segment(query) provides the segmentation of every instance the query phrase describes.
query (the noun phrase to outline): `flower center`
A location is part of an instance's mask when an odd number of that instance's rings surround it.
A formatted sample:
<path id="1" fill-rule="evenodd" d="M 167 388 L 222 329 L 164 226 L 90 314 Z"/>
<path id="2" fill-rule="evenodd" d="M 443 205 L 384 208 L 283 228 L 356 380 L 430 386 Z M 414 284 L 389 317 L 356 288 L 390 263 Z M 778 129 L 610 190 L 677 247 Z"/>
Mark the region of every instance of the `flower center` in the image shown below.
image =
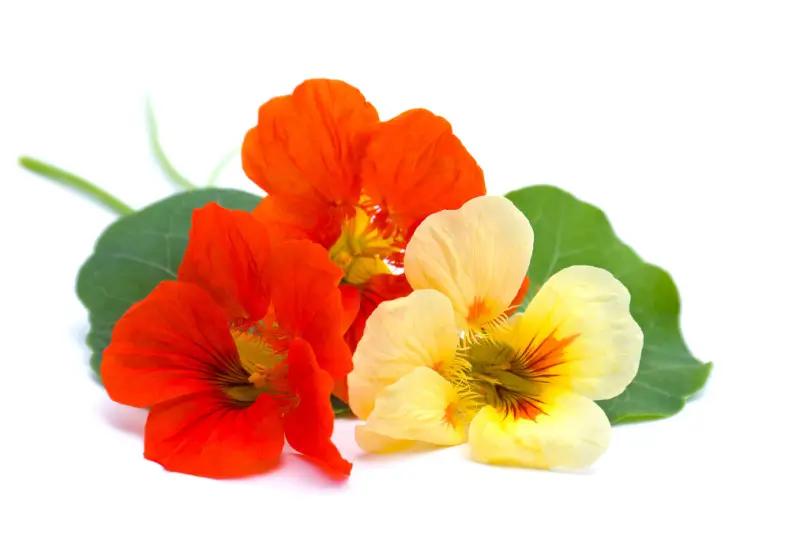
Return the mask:
<path id="1" fill-rule="evenodd" d="M 388 260 L 397 253 L 402 252 L 403 248 L 395 231 L 386 231 L 386 227 L 382 227 L 380 223 L 382 219 L 375 214 L 370 216 L 364 208 L 356 207 L 353 215 L 344 222 L 340 236 L 330 249 L 329 254 L 332 261 L 344 271 L 344 281 L 354 285 L 361 285 L 377 274 L 389 274 L 393 272 L 387 264 Z"/>
<path id="2" fill-rule="evenodd" d="M 505 416 L 533 419 L 547 410 L 541 399 L 542 390 L 553 382 L 561 373 L 559 367 L 565 363 L 564 350 L 577 336 L 559 338 L 556 330 L 539 339 L 535 336 L 524 348 L 519 349 L 504 343 L 485 341 L 472 344 L 468 349 L 468 357 L 472 368 L 473 390 L 482 403 L 493 406 L 496 410 Z"/>
<path id="3" fill-rule="evenodd" d="M 254 402 L 261 394 L 268 393 L 274 396 L 282 406 L 288 406 L 291 400 L 291 395 L 286 382 L 286 372 L 285 357 L 288 337 L 266 316 L 265 319 L 246 329 L 232 327 L 231 332 L 238 354 L 240 366 L 232 369 L 223 388 L 228 395 L 235 400 L 245 402 Z"/>

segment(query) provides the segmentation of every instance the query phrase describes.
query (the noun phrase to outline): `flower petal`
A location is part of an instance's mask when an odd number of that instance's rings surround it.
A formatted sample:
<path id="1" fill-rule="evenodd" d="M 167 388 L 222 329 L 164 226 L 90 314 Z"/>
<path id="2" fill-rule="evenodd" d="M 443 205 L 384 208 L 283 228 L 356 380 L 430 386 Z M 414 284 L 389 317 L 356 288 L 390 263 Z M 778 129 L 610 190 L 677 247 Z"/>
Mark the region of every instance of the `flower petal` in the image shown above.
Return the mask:
<path id="1" fill-rule="evenodd" d="M 325 249 L 318 245 L 307 241 L 287 241 L 273 244 L 273 254 L 271 274 L 272 284 L 271 299 L 277 321 L 281 329 L 293 337 L 305 339 L 311 346 L 323 370 L 327 371 L 334 380 L 343 379 L 352 368 L 351 353 L 342 336 L 346 320 L 342 304 L 342 297 L 338 287 L 342 274 L 342 270 L 331 262 Z"/>
<path id="2" fill-rule="evenodd" d="M 271 256 L 268 232 L 249 212 L 225 209 L 213 202 L 203 207 L 194 211 L 188 245 L 178 273 L 179 280 L 196 284 L 205 289 L 228 312 L 230 320 L 245 319 L 245 323 L 260 320 L 267 312 L 269 305 L 268 275 Z"/>
<path id="3" fill-rule="evenodd" d="M 535 364 L 542 368 L 546 366 L 547 380 L 594 400 L 607 399 L 619 395 L 633 379 L 637 372 L 643 345 L 643 332 L 631 315 L 629 310 L 630 296 L 625 286 L 605 270 L 588 266 L 573 266 L 560 271 L 546 281 L 524 312 L 514 322 L 514 327 L 496 340 L 520 349 L 527 349 L 539 359 Z"/>
<path id="4" fill-rule="evenodd" d="M 104 353 L 101 365 L 101 377 L 111 400 L 136 407 L 147 407 L 185 395 L 218 388 L 215 384 L 220 376 L 237 376 L 247 383 L 247 375 L 241 367 L 235 344 L 231 336 L 226 314 L 205 291 L 194 285 L 175 281 L 166 281 L 159 284 L 145 299 L 131 307 L 120 319 L 113 330 L 111 342 Z"/>
<path id="5" fill-rule="evenodd" d="M 305 340 L 297 339 L 291 344 L 288 354 L 288 380 L 291 388 L 298 398 L 298 404 L 286 414 L 284 419 L 285 433 L 288 442 L 295 450 L 316 460 L 335 474 L 349 475 L 352 467 L 351 463 L 343 459 L 339 451 L 331 441 L 334 425 L 334 414 L 330 400 L 330 396 L 333 389 L 333 381 L 327 373 L 320 369 L 311 346 Z"/>
<path id="6" fill-rule="evenodd" d="M 342 333 L 345 333 L 351 326 L 360 310 L 360 304 L 361 296 L 358 289 L 351 285 L 342 284 L 338 287 L 341 295 L 343 315 L 342 325 L 343 329 Z"/>
<path id="7" fill-rule="evenodd" d="M 366 429 L 393 439 L 420 441 L 443 446 L 462 444 L 465 440 L 465 427 L 455 415 L 459 399 L 456 390 L 453 385 L 434 370 L 424 367 L 418 367 L 391 385 L 382 389 L 375 400 L 374 408 L 366 421 Z"/>
<path id="8" fill-rule="evenodd" d="M 339 237 L 344 219 L 344 210 L 329 210 L 312 203 L 300 203 L 284 197 L 268 196 L 261 200 L 252 213 L 255 218 L 266 226 L 272 238 L 282 239 L 309 240 L 321 244 L 327 248 Z"/>
<path id="9" fill-rule="evenodd" d="M 520 466 L 544 469 L 557 468 L 578 469 L 588 467 L 607 449 L 610 439 L 611 430 L 609 422 L 603 411 L 593 401 L 567 391 L 550 387 L 541 398 L 543 412 L 534 419 L 506 417 L 490 406 L 483 407 L 473 419 L 469 431 L 469 442 L 473 458 L 477 461 L 492 464 Z"/>
<path id="10" fill-rule="evenodd" d="M 529 290 L 530 284 L 530 278 L 526 275 L 523 280 L 522 285 L 521 285 L 517 294 L 512 301 L 509 307 L 509 309 L 515 310 L 521 305 L 525 298 Z"/>
<path id="11" fill-rule="evenodd" d="M 368 282 L 359 287 L 360 297 L 360 305 L 357 313 L 345 337 L 350 347 L 354 351 L 362 337 L 367 320 L 378 306 L 384 301 L 396 299 L 410 294 L 412 290 L 404 275 L 386 274 L 380 274 L 371 277 Z"/>
<path id="12" fill-rule="evenodd" d="M 360 424 L 355 427 L 355 438 L 356 442 L 361 449 L 369 453 L 392 453 L 404 450 L 410 448 L 414 443 L 414 441 L 393 439 L 370 430 L 367 424 Z"/>
<path id="13" fill-rule="evenodd" d="M 344 340 L 352 352 L 357 344 L 357 341 L 351 344 L 350 337 L 350 332 L 357 328 L 363 333 L 363 323 L 359 326 L 353 327 L 354 323 L 358 320 L 361 312 L 361 295 L 357 287 L 343 283 L 338 286 L 342 297 L 343 315 Z M 333 395 L 347 403 L 349 402 L 348 395 L 347 380 L 346 376 L 334 381 Z"/>
<path id="14" fill-rule="evenodd" d="M 291 95 L 271 99 L 260 108 L 257 126 L 249 131 L 243 144 L 242 157 L 245 172 L 251 180 L 272 196 L 281 198 L 297 210 L 323 213 L 336 212 L 339 205 L 353 206 L 357 203 L 360 191 L 358 175 L 362 148 L 358 136 L 364 129 L 378 121 L 378 113 L 357 89 L 341 81 L 322 79 L 311 79 L 300 84 Z M 342 218 L 347 213 L 339 212 Z"/>
<path id="15" fill-rule="evenodd" d="M 424 109 L 414 109 L 406 112 L 388 121 L 377 124 L 371 128 L 366 136 L 365 154 L 361 169 L 365 193 L 374 203 L 387 211 L 389 218 L 408 236 L 419 223 L 429 215 L 444 209 L 457 209 L 470 199 L 486 193 L 483 172 L 476 162 L 453 133 L 450 124 L 444 119 Z"/>
<path id="16" fill-rule="evenodd" d="M 435 291 L 424 290 L 414 292 L 406 297 L 383 302 L 367 320 L 364 335 L 353 356 L 353 370 L 348 377 L 350 408 L 360 419 L 366 419 L 372 411 L 376 395 L 383 389 L 419 367 L 444 368 L 454 361 L 459 340 L 451 304 L 445 296 Z"/>
<path id="17" fill-rule="evenodd" d="M 405 261 L 405 274 L 413 289 L 435 289 L 450 297 L 457 316 L 457 325 L 462 329 L 477 330 L 506 312 L 520 289 L 530 262 L 533 245 L 533 231 L 525 216 L 506 198 L 494 196 L 482 196 L 466 202 L 459 210 L 435 213 L 422 222 L 407 246 Z"/>
<path id="18" fill-rule="evenodd" d="M 281 413 L 279 407 L 269 395 L 263 394 L 250 405 L 235 402 L 220 391 L 211 391 L 177 398 L 154 406 L 149 413 L 145 430 L 145 457 L 160 464 L 168 470 L 193 475 L 214 478 L 226 478 L 252 475 L 264 472 L 276 465 L 284 443 Z"/>

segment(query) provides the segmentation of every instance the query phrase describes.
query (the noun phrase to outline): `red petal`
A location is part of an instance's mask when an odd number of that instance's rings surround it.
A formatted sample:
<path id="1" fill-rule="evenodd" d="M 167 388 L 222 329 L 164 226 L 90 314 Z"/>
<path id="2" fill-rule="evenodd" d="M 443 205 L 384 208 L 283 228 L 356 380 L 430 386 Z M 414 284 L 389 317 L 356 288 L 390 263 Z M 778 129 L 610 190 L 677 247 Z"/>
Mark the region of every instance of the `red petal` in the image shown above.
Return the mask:
<path id="1" fill-rule="evenodd" d="M 244 211 L 225 209 L 215 203 L 211 203 L 193 213 L 188 246 L 178 273 L 179 280 L 194 283 L 205 289 L 228 313 L 230 320 L 257 321 L 264 317 L 269 307 L 268 288 L 270 253 L 268 230 L 250 214 Z"/>
<path id="2" fill-rule="evenodd" d="M 355 286 L 343 284 L 339 286 L 339 288 L 341 294 L 343 310 L 343 321 L 342 323 L 343 329 L 342 333 L 346 332 L 349 328 L 359 312 L 361 296 L 359 291 Z"/>
<path id="3" fill-rule="evenodd" d="M 321 213 L 341 205 L 355 205 L 359 199 L 360 185 L 358 177 L 361 152 L 359 132 L 378 121 L 378 114 L 357 89 L 341 81 L 320 79 L 312 79 L 300 84 L 291 95 L 271 99 L 260 108 L 257 126 L 249 131 L 245 138 L 242 153 L 243 167 L 248 177 L 270 195 L 288 203 L 301 211 Z"/>
<path id="4" fill-rule="evenodd" d="M 342 305 L 342 298 L 338 285 L 343 274 L 340 268 L 330 261 L 327 251 L 317 244 L 305 241 L 275 242 L 272 277 L 277 282 L 273 283 L 271 296 L 276 319 L 281 329 L 295 337 L 305 339 L 311 346 L 322 368 L 336 379 L 343 379 L 352 368 L 351 353 L 342 336 L 343 325 L 346 321 Z"/>
<path id="5" fill-rule="evenodd" d="M 214 389 L 216 380 L 221 376 L 240 375 L 246 384 L 247 376 L 241 368 L 235 345 L 231 336 L 226 315 L 208 294 L 197 286 L 175 281 L 165 281 L 158 285 L 147 298 L 131 307 L 115 325 L 110 344 L 104 353 L 101 368 L 102 379 L 111 400 L 136 407 L 146 407 L 184 395 Z"/>
<path id="6" fill-rule="evenodd" d="M 346 341 L 353 352 L 363 335 L 366 320 L 380 303 L 386 300 L 390 300 L 409 295 L 413 290 L 404 275 L 382 274 L 372 277 L 361 289 L 361 303 L 357 314 L 345 336 Z"/>
<path id="7" fill-rule="evenodd" d="M 509 308 L 513 311 L 521 304 L 528 292 L 530 284 L 530 278 L 526 275 L 523 280 L 522 284 L 517 294 L 514 299 L 510 304 Z"/>
<path id="8" fill-rule="evenodd" d="M 288 382 L 299 398 L 299 403 L 285 415 L 284 422 L 286 439 L 295 450 L 317 461 L 334 473 L 349 476 L 352 464 L 345 460 L 331 440 L 334 424 L 334 415 L 330 399 L 333 386 L 333 381 L 327 373 L 320 369 L 311 346 L 306 342 L 300 339 L 293 341 L 288 354 Z"/>
<path id="9" fill-rule="evenodd" d="M 234 402 L 219 390 L 186 396 L 156 405 L 149 413 L 145 431 L 145 457 L 160 464 L 168 470 L 192 475 L 215 478 L 225 478 L 245 476 L 264 472 L 276 465 L 284 444 L 283 425 L 279 407 L 268 394 L 263 394 L 251 404 L 247 405 Z"/>
<path id="10" fill-rule="evenodd" d="M 310 240 L 328 248 L 337 240 L 341 233 L 342 227 L 348 208 L 344 206 L 337 208 L 328 206 L 324 207 L 306 202 L 298 202 L 290 198 L 274 196 L 266 196 L 253 211 L 253 216 L 267 226 L 272 238 Z"/>
<path id="11" fill-rule="evenodd" d="M 486 193 L 483 172 L 476 162 L 453 133 L 450 125 L 446 120 L 426 110 L 418 109 L 408 111 L 387 122 L 383 122 L 371 128 L 365 138 L 366 143 L 362 165 L 363 189 L 372 201 L 384 208 L 393 222 L 409 237 L 417 225 L 429 215 L 445 209 L 457 209 L 470 199 Z"/>

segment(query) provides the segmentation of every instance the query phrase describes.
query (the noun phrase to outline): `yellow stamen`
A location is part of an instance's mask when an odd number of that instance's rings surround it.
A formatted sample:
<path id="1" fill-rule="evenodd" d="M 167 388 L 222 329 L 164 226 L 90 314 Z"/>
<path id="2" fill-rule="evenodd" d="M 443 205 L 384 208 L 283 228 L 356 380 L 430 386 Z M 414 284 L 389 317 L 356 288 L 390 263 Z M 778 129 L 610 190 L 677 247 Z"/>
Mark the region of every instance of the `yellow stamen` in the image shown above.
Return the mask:
<path id="1" fill-rule="evenodd" d="M 469 358 L 473 371 L 471 376 L 474 381 L 473 389 L 483 403 L 493 406 L 496 410 L 505 416 L 534 419 L 547 408 L 541 400 L 541 393 L 548 382 L 557 375 L 564 348 L 572 342 L 576 337 L 558 338 L 556 332 L 552 332 L 539 341 L 535 338 L 526 346 L 518 350 L 497 339 L 469 346 Z"/>
<path id="2" fill-rule="evenodd" d="M 238 379 L 225 384 L 225 390 L 230 397 L 238 401 L 253 402 L 261 393 L 269 393 L 284 399 L 289 400 L 285 380 L 285 367 L 281 364 L 286 355 L 278 350 L 256 331 L 264 328 L 257 326 L 250 331 L 242 331 L 238 329 L 232 329 L 231 333 L 240 359 L 241 368 L 246 373 Z"/>
<path id="3" fill-rule="evenodd" d="M 433 369 L 452 384 L 456 392 L 457 400 L 449 405 L 445 414 L 445 420 L 453 427 L 466 427 L 477 412 L 480 406 L 479 397 L 473 389 L 473 380 L 471 364 L 467 359 L 465 348 L 459 347 L 455 357 L 449 364 L 445 365 L 440 362 L 434 365 Z"/>
<path id="4" fill-rule="evenodd" d="M 330 249 L 329 254 L 332 261 L 345 271 L 344 281 L 354 285 L 359 285 L 366 282 L 375 275 L 392 273 L 386 262 L 389 257 L 403 250 L 403 245 L 399 242 L 397 234 L 385 235 L 381 228 L 375 227 L 366 211 L 357 207 L 353 215 L 344 222 L 340 236 Z"/>

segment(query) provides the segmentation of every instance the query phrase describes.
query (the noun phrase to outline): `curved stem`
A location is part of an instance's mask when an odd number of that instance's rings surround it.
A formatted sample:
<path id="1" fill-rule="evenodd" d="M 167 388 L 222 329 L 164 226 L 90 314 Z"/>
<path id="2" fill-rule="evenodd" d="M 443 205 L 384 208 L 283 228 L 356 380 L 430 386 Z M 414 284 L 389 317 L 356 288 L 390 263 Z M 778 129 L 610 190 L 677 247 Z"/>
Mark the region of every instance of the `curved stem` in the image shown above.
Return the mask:
<path id="1" fill-rule="evenodd" d="M 190 190 L 198 188 L 194 184 L 178 172 L 169 160 L 159 141 L 157 124 L 154 111 L 149 97 L 146 104 L 146 113 L 148 132 L 151 148 L 161 169 L 165 174 L 175 185 L 184 190 Z"/>
<path id="2" fill-rule="evenodd" d="M 239 149 L 237 148 L 228 153 L 213 170 L 210 178 L 206 186 L 207 187 L 213 187 L 223 170 L 226 166 L 233 158 L 233 157 L 239 153 Z"/>
<path id="3" fill-rule="evenodd" d="M 114 196 L 93 184 L 83 179 L 68 172 L 43 162 L 29 157 L 20 157 L 19 164 L 24 168 L 35 174 L 61 184 L 83 195 L 92 199 L 117 214 L 124 215 L 135 212 L 135 210 Z"/>

